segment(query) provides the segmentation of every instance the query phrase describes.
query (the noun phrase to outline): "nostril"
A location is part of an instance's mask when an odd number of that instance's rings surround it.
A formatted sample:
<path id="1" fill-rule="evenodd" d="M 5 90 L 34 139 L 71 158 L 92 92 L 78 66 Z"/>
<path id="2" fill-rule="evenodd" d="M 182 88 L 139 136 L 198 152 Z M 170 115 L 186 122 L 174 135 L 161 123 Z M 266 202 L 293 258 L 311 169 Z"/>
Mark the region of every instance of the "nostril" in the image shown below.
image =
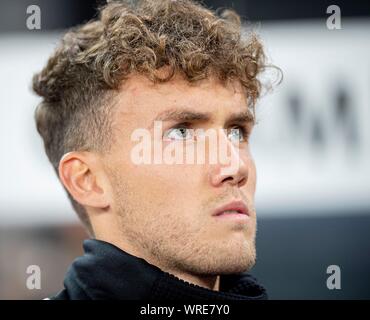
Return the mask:
<path id="1" fill-rule="evenodd" d="M 224 178 L 222 182 L 232 181 L 235 179 L 231 176 L 226 177 L 225 180 Z"/>
<path id="2" fill-rule="evenodd" d="M 238 184 L 239 187 L 243 186 L 246 182 L 247 178 L 246 180 L 246 177 L 244 177 L 241 179 L 240 180 Z"/>

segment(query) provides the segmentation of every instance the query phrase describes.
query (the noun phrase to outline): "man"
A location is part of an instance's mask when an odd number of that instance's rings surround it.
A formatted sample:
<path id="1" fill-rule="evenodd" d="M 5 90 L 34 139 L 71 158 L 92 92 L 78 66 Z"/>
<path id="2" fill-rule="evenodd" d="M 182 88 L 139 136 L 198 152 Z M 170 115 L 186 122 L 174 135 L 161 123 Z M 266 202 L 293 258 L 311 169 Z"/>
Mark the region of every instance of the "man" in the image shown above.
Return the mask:
<path id="1" fill-rule="evenodd" d="M 68 271 L 64 283 L 65 289 L 51 299 L 229 299 L 242 300 L 267 298 L 266 291 L 247 272 L 255 263 L 256 212 L 253 205 L 256 185 L 256 168 L 250 152 L 249 139 L 255 120 L 254 106 L 262 88 L 257 76 L 265 66 L 263 49 L 256 36 L 242 37 L 239 17 L 229 10 L 219 16 L 191 0 L 167 1 L 148 0 L 136 2 L 112 1 L 100 10 L 100 17 L 67 33 L 44 69 L 33 78 L 33 90 L 44 99 L 34 113 L 38 131 L 43 138 L 46 152 L 75 209 L 92 239 L 84 241 L 85 255 L 75 260 Z M 202 144 L 208 148 L 201 162 L 189 156 Z M 216 132 L 218 149 L 210 148 L 211 136 L 203 132 Z M 211 161 L 215 153 L 222 152 L 223 160 Z M 173 151 L 182 155 L 172 162 Z"/>

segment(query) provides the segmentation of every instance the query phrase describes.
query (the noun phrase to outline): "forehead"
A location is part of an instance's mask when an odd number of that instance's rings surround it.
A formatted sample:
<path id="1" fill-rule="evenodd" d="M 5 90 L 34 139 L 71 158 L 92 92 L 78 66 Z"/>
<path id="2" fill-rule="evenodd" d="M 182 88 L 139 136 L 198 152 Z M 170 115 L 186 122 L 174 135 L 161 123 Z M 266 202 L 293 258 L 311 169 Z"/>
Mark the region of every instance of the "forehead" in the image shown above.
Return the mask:
<path id="1" fill-rule="evenodd" d="M 226 117 L 233 113 L 247 110 L 247 103 L 244 89 L 238 81 L 230 81 L 226 83 L 222 83 L 218 79 L 212 78 L 205 79 L 192 84 L 181 77 L 176 75 L 170 81 L 162 83 L 155 84 L 144 76 L 135 75 L 126 80 L 121 87 L 118 99 L 116 117 L 115 122 L 145 126 L 159 114 L 171 109 L 177 108 L 191 108 L 201 112 L 211 112 L 214 116 L 221 115 Z"/>

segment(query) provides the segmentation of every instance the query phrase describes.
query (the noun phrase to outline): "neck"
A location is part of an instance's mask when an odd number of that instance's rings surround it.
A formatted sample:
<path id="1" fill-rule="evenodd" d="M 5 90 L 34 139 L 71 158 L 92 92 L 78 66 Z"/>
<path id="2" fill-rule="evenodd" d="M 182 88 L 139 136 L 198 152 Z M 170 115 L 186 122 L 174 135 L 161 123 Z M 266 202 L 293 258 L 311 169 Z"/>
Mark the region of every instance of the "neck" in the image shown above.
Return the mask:
<path id="1" fill-rule="evenodd" d="M 164 271 L 165 271 L 174 275 L 180 279 L 201 287 L 216 291 L 219 291 L 219 283 L 220 277 L 217 275 L 207 276 L 203 276 L 195 275 L 184 272 L 183 272 L 176 270 L 166 270 L 166 268 L 157 266 L 160 268 Z"/>
<path id="2" fill-rule="evenodd" d="M 100 234 L 96 234 L 96 239 L 105 241 L 111 243 L 119 248 L 124 251 L 134 256 L 141 258 L 145 260 L 149 263 L 161 269 L 162 271 L 167 272 L 179 278 L 180 279 L 201 287 L 216 291 L 219 291 L 219 276 L 217 275 L 207 276 L 195 275 L 184 271 L 168 268 L 155 259 L 147 255 L 142 254 L 142 253 L 131 245 L 127 243 L 123 243 L 122 241 L 115 241 L 115 237 L 107 237 Z"/>

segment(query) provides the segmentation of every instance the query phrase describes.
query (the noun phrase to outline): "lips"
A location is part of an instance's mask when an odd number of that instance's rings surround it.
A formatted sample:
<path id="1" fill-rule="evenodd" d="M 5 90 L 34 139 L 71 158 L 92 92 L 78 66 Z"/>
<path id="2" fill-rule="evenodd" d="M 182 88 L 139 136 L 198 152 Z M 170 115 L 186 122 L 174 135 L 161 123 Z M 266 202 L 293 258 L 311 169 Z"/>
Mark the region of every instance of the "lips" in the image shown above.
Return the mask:
<path id="1" fill-rule="evenodd" d="M 218 216 L 232 214 L 239 214 L 249 216 L 248 208 L 247 207 L 243 201 L 233 201 L 229 203 L 220 207 L 215 210 L 213 216 Z"/>

